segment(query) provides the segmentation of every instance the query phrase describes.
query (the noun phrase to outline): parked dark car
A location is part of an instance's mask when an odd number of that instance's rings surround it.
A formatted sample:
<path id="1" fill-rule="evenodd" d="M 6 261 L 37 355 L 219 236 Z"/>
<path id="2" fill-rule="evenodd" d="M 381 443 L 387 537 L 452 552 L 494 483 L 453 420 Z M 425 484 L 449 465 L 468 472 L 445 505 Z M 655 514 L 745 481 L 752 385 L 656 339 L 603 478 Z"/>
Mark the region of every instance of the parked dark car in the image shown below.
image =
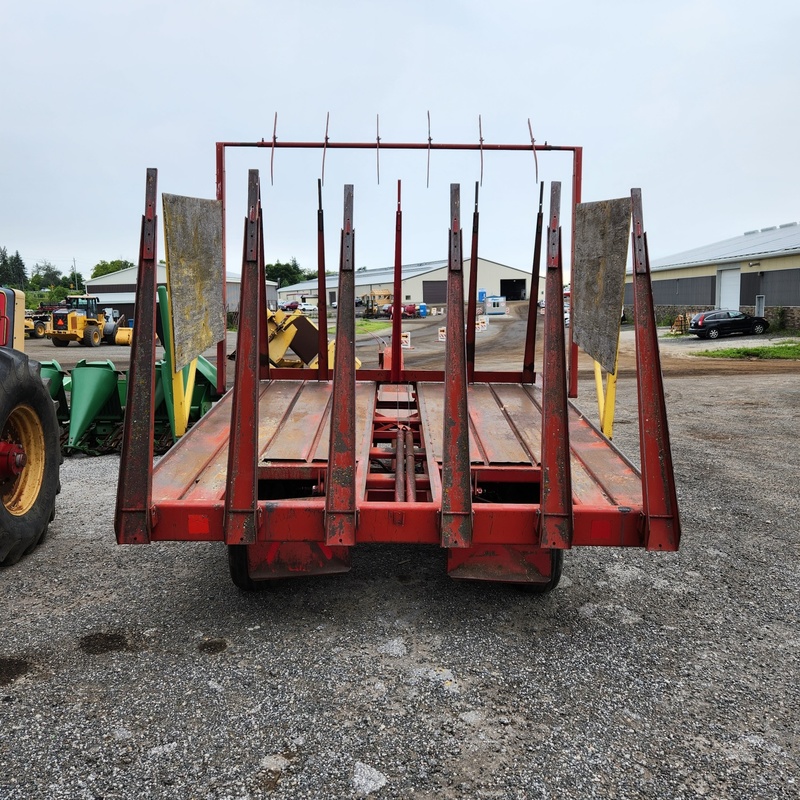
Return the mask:
<path id="1" fill-rule="evenodd" d="M 736 334 L 763 334 L 769 327 L 769 322 L 762 317 L 757 317 L 735 310 L 722 309 L 698 313 L 692 317 L 689 332 L 703 338 L 715 339 L 721 336 Z"/>

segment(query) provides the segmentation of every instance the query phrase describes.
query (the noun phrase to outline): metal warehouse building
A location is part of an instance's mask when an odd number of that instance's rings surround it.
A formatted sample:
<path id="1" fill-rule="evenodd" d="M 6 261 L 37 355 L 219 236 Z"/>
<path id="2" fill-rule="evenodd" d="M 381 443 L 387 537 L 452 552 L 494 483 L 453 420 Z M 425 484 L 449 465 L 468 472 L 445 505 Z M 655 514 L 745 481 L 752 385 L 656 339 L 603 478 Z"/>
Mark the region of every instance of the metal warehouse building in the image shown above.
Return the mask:
<path id="1" fill-rule="evenodd" d="M 429 305 L 443 305 L 446 301 L 447 273 L 447 260 L 442 260 L 402 266 L 402 302 L 425 303 Z M 478 282 L 480 290 L 485 290 L 488 296 L 502 296 L 509 300 L 523 300 L 529 298 L 531 278 L 530 269 L 523 270 L 478 258 Z M 356 293 L 366 304 L 374 293 L 393 294 L 393 268 L 370 269 L 362 268 L 355 272 Z M 301 300 L 305 298 L 311 300 L 318 300 L 318 281 L 314 279 L 294 285 L 280 288 L 278 294 L 281 301 Z M 338 275 L 330 275 L 326 277 L 327 304 L 338 302 Z M 465 291 L 469 284 L 470 263 L 467 258 L 464 262 L 464 281 Z"/>
<path id="2" fill-rule="evenodd" d="M 99 296 L 101 307 L 114 307 L 129 319 L 134 316 L 135 293 L 138 267 L 133 267 L 111 273 L 86 281 L 86 294 Z M 226 280 L 226 304 L 228 312 L 238 312 L 240 293 L 240 276 L 228 273 Z M 274 309 L 277 304 L 277 283 L 267 280 L 267 305 Z M 167 286 L 167 273 L 165 264 L 158 264 L 156 268 L 158 286 Z"/>
<path id="3" fill-rule="evenodd" d="M 750 231 L 737 237 L 653 261 L 651 267 L 654 302 L 662 316 L 676 315 L 689 309 L 699 311 L 715 308 L 730 308 L 765 316 L 774 324 L 782 323 L 790 327 L 800 327 L 800 225 L 795 222 L 774 227 Z M 632 283 L 629 275 L 625 290 L 626 311 L 632 307 Z"/>

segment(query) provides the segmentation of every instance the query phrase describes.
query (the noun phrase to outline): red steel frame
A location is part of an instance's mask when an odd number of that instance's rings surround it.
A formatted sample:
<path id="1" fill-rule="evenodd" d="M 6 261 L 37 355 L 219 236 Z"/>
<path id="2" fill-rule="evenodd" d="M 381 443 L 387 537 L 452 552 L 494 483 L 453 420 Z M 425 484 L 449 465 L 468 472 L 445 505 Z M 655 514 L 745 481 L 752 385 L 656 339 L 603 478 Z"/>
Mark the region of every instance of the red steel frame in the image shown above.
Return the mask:
<path id="1" fill-rule="evenodd" d="M 327 363 L 324 233 L 321 187 L 318 217 L 320 360 L 319 369 L 283 369 L 270 366 L 266 332 L 263 227 L 258 172 L 250 170 L 243 250 L 241 308 L 233 389 L 152 469 L 156 231 L 156 170 L 148 170 L 137 292 L 137 314 L 115 526 L 120 544 L 162 540 L 221 541 L 246 554 L 248 575 L 255 580 L 287 574 L 340 571 L 349 567 L 351 548 L 360 541 L 436 543 L 448 550 L 448 571 L 455 577 L 547 583 L 553 576 L 555 552 L 577 545 L 634 546 L 655 550 L 677 550 L 680 532 L 639 190 L 633 190 L 634 289 L 642 475 L 567 400 L 577 392 L 577 353 L 573 343 L 567 352 L 564 334 L 560 183 L 552 184 L 546 236 L 546 289 L 544 359 L 541 375 L 533 368 L 535 325 L 530 323 L 521 371 L 475 371 L 473 325 L 465 332 L 462 236 L 459 186 L 451 186 L 446 357 L 444 370 L 405 369 L 400 340 L 401 292 L 394 293 L 392 342 L 378 369 L 355 370 L 355 234 L 352 186 L 346 186 L 341 234 L 335 363 Z M 582 149 L 542 145 L 335 143 L 317 142 L 217 143 L 217 196 L 225 210 L 225 148 L 235 147 L 383 149 L 565 151 L 573 153 L 572 220 L 580 200 Z M 476 186 L 467 320 L 474 319 L 477 279 L 478 195 Z M 401 194 L 398 182 L 395 253 L 395 286 L 401 281 L 402 225 Z M 541 195 L 532 276 L 538 282 L 543 222 Z M 536 287 L 529 297 L 529 320 L 536 319 Z M 218 364 L 225 364 L 224 341 L 218 349 Z M 224 390 L 224 368 L 217 371 Z"/>

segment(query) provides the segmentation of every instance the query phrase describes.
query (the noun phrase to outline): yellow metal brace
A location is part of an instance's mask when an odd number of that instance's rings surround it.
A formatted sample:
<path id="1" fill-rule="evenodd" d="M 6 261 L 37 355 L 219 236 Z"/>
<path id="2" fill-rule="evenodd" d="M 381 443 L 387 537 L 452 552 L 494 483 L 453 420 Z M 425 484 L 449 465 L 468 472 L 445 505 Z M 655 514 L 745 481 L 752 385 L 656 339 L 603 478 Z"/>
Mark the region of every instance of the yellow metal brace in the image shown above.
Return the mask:
<path id="1" fill-rule="evenodd" d="M 619 333 L 618 335 L 617 353 L 615 359 L 614 372 L 607 375 L 606 385 L 604 390 L 601 364 L 596 361 L 594 363 L 595 381 L 601 430 L 604 435 L 610 440 L 613 436 L 613 425 L 615 410 L 617 377 L 619 354 Z"/>

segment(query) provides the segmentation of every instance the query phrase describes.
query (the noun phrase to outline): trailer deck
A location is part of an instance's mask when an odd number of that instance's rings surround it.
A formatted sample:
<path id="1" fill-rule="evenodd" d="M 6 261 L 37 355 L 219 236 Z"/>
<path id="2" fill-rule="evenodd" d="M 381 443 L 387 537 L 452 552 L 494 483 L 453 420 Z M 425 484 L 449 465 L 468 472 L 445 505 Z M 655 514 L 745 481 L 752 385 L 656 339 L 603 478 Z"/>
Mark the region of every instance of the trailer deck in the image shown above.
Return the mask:
<path id="1" fill-rule="evenodd" d="M 398 387 L 371 382 L 356 383 L 357 541 L 441 543 L 438 521 L 442 488 L 444 384 L 422 383 Z M 473 544 L 536 544 L 541 485 L 541 386 L 475 384 L 468 388 L 470 480 L 480 501 L 474 505 Z M 258 443 L 259 517 L 257 541 L 280 541 L 299 535 L 304 540 L 325 542 L 324 485 L 328 462 L 332 392 L 330 384 L 311 381 L 262 381 L 259 387 Z M 152 540 L 224 541 L 223 529 L 232 397 L 230 392 L 159 461 L 154 470 L 152 502 L 157 520 L 151 531 Z M 606 446 L 603 435 L 570 403 L 569 420 L 574 528 L 573 545 L 643 546 L 643 531 L 639 523 L 642 507 L 641 484 L 636 470 L 619 452 Z M 413 492 L 397 491 L 397 431 L 412 433 L 414 467 Z M 393 520 L 397 513 L 404 514 L 400 524 Z"/>

